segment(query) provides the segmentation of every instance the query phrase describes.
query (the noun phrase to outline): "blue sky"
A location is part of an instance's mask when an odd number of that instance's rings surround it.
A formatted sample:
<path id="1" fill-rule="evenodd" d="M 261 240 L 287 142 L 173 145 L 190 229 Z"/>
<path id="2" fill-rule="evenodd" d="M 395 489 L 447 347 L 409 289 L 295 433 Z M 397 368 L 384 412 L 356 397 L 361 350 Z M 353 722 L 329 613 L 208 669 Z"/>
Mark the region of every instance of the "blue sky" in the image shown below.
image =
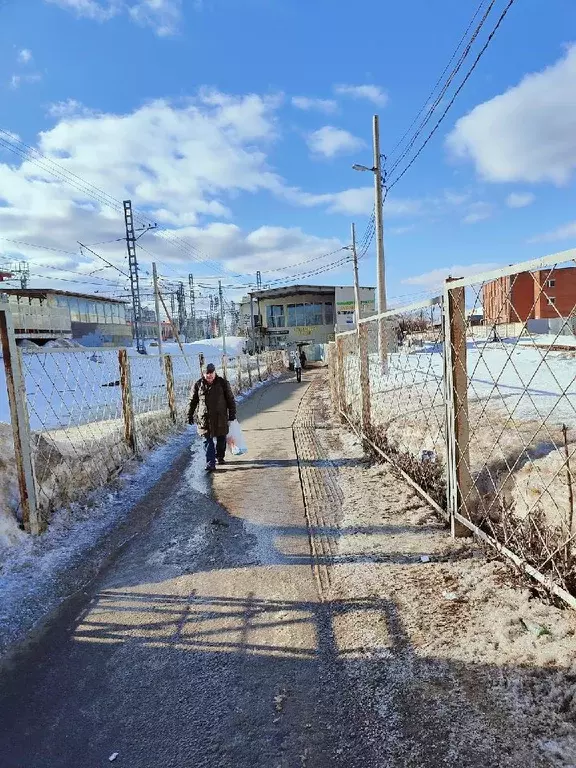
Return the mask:
<path id="1" fill-rule="evenodd" d="M 380 114 L 382 151 L 388 156 L 423 105 L 479 4 L 479 0 L 408 0 L 402 3 L 283 0 L 0 0 L 0 126 L 85 180 L 118 199 L 131 196 L 133 204 L 182 238 L 177 245 L 149 234 L 144 241 L 167 277 L 223 274 L 230 285 L 230 272 L 251 276 L 260 268 L 266 281 L 290 274 L 289 267 L 313 257 L 318 265 L 328 264 L 344 254 L 318 258 L 348 243 L 350 224 L 354 219 L 362 236 L 371 210 L 371 177 L 351 171 L 352 162 L 371 164 L 371 119 Z M 433 140 L 388 197 L 385 208 L 385 235 L 389 297 L 411 297 L 430 290 L 446 273 L 522 260 L 571 247 L 576 235 L 576 197 L 572 178 L 576 163 L 576 47 L 576 6 L 569 0 L 516 0 L 503 24 Z M 121 290 L 125 284 L 111 269 L 82 279 L 103 263 L 78 255 L 76 241 L 95 243 L 122 236 L 123 218 L 35 165 L 0 147 L 0 236 L 0 256 L 29 258 L 36 286 L 52 276 L 54 286 L 71 287 L 75 280 L 98 290 Z M 497 1 L 469 61 L 473 59 L 508 0 Z M 106 243 L 94 249 L 123 267 L 122 243 Z M 349 266 L 305 282 L 350 283 Z M 375 284 L 373 249 L 361 261 L 361 282 Z M 38 244 L 70 253 L 18 245 L 8 240 Z M 140 252 L 144 270 L 148 269 L 149 253 Z"/>

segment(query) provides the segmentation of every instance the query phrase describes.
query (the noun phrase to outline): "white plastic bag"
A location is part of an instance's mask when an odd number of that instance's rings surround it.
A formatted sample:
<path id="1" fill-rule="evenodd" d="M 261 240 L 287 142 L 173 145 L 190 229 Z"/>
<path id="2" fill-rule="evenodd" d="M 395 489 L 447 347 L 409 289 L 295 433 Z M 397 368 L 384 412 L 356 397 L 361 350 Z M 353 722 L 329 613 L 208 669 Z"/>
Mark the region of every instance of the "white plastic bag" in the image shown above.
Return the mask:
<path id="1" fill-rule="evenodd" d="M 227 443 L 232 455 L 241 455 L 247 453 L 248 449 L 239 423 L 236 419 L 235 421 L 230 422 L 227 438 Z"/>

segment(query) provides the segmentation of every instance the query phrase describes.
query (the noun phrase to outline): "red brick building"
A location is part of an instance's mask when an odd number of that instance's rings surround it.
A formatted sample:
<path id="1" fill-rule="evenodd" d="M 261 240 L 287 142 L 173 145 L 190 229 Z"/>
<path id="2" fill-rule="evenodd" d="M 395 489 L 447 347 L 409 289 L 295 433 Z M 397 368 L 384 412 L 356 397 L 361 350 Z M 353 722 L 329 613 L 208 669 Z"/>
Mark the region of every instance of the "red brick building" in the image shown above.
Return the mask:
<path id="1" fill-rule="evenodd" d="M 483 300 L 484 320 L 486 324 L 523 323 L 531 319 L 551 319 L 572 316 L 576 303 L 576 266 L 558 269 L 546 269 L 534 272 L 525 272 L 496 279 L 483 286 Z"/>

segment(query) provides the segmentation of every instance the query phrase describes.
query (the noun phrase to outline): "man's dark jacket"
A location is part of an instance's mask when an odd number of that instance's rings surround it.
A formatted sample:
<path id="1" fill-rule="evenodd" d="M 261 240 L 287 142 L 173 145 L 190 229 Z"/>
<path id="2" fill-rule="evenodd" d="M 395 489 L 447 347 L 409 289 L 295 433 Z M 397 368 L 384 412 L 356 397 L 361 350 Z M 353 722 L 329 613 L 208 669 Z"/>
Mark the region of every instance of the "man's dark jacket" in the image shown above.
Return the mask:
<path id="1" fill-rule="evenodd" d="M 206 437 L 213 437 L 224 436 L 228 434 L 228 422 L 236 419 L 236 403 L 230 386 L 227 380 L 217 375 L 211 385 L 203 377 L 195 383 L 188 413 L 188 420 L 191 425 L 194 421 L 194 415 L 197 409 L 196 421 L 200 433 Z"/>

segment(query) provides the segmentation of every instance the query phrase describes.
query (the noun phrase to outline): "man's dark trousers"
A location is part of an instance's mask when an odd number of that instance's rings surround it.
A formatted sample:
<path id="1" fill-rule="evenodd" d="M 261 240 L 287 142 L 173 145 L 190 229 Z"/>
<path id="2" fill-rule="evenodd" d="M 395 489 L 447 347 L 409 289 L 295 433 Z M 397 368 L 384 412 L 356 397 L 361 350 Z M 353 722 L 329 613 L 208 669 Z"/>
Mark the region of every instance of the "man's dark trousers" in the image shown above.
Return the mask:
<path id="1" fill-rule="evenodd" d="M 224 458 L 226 450 L 226 436 L 219 436 L 215 438 L 211 437 L 206 437 L 204 440 L 204 445 L 206 456 L 206 464 L 213 467 L 216 465 L 216 459 L 222 460 Z M 217 441 L 215 446 L 214 439 Z"/>

